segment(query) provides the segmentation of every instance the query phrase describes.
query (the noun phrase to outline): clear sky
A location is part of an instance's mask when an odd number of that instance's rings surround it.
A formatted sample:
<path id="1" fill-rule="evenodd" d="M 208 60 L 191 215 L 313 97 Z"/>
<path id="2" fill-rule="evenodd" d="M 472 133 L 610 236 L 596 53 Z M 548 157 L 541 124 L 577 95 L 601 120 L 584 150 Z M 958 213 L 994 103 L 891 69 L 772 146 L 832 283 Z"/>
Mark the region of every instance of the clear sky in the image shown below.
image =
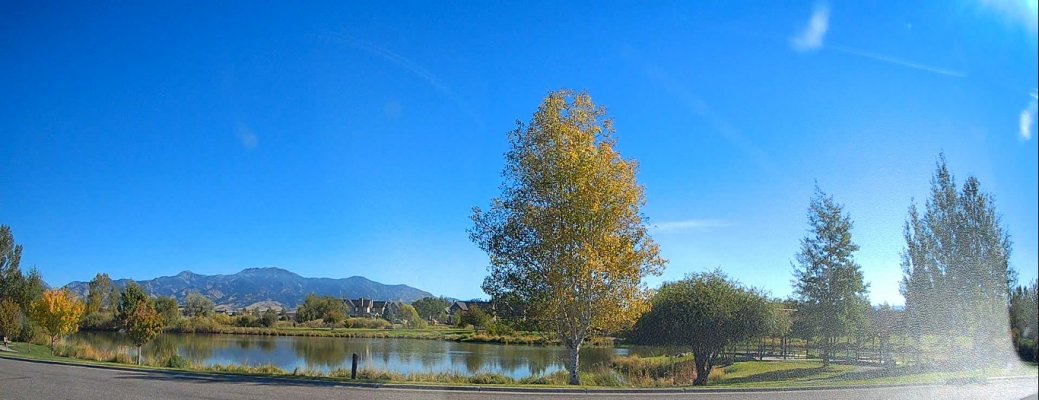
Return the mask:
<path id="1" fill-rule="evenodd" d="M 457 298 L 484 297 L 479 286 L 486 273 L 486 256 L 467 239 L 470 210 L 497 196 L 508 132 L 517 120 L 527 121 L 547 92 L 562 88 L 585 90 L 614 117 L 621 155 L 638 160 L 647 195 L 646 214 L 670 266 L 651 286 L 718 266 L 740 280 L 784 297 L 790 293 L 791 263 L 807 228 L 806 213 L 814 182 L 846 206 L 873 302 L 904 303 L 898 291 L 902 225 L 911 199 L 924 200 L 938 153 L 944 151 L 959 182 L 973 174 L 993 196 L 1014 243 L 1012 261 L 1024 282 L 1035 278 L 1037 267 L 1037 47 L 1036 0 L 955 0 L 939 2 L 707 2 L 423 2 L 388 5 L 307 2 L 306 9 L 238 2 L 138 6 L 5 1 L 0 7 L 0 224 L 10 225 L 23 248 L 22 268 L 37 266 L 52 286 L 106 272 L 115 278 L 147 279 L 188 270 L 204 274 L 233 273 L 247 267 L 280 266 L 309 277 L 363 276 L 385 283 L 402 283 Z"/>

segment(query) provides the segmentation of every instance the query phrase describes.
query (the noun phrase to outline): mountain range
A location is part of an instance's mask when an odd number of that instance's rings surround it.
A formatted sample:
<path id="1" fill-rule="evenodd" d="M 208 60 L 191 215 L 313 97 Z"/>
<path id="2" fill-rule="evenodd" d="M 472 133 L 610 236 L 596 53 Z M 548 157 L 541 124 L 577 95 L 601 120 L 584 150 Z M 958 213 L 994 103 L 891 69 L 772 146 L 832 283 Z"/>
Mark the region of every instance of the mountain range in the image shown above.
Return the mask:
<path id="1" fill-rule="evenodd" d="M 137 282 L 152 296 L 174 296 L 182 305 L 189 293 L 197 292 L 213 300 L 218 307 L 244 308 L 253 307 L 260 303 L 265 307 L 276 304 L 293 310 L 310 294 L 343 298 L 365 298 L 411 302 L 420 298 L 432 296 L 429 292 L 405 285 L 387 285 L 359 276 L 339 279 L 325 278 L 307 278 L 281 268 L 270 267 L 266 268 L 247 268 L 235 274 L 225 275 L 203 275 L 185 271 L 173 276 L 165 276 Z M 73 293 L 85 297 L 88 292 L 89 282 L 74 281 L 65 286 Z M 120 289 L 131 280 L 120 279 L 112 281 Z"/>

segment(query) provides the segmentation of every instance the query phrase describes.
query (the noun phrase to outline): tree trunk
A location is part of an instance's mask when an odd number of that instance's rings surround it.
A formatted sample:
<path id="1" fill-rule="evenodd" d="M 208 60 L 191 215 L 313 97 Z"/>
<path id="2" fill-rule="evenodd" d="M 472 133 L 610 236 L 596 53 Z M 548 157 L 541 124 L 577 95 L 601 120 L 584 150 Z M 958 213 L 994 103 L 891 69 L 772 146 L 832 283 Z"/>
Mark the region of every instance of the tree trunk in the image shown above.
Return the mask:
<path id="1" fill-rule="evenodd" d="M 142 346 L 138 345 L 137 348 L 138 352 L 137 353 L 137 364 L 140 365 L 141 365 L 141 350 Z"/>
<path id="2" fill-rule="evenodd" d="M 55 353 L 55 344 L 56 336 L 51 336 L 50 345 L 50 347 L 52 355 L 56 354 Z"/>
<path id="3" fill-rule="evenodd" d="M 832 349 L 832 339 L 827 337 L 822 339 L 822 358 L 823 366 L 829 366 L 830 360 Z"/>
<path id="4" fill-rule="evenodd" d="M 692 385 L 699 386 L 706 385 L 710 372 L 711 365 L 710 360 L 711 357 L 707 354 L 703 352 L 694 352 L 694 362 L 697 374 Z"/>
<path id="5" fill-rule="evenodd" d="M 576 340 L 575 343 L 567 343 L 568 358 L 567 367 L 569 374 L 569 385 L 580 385 L 580 377 L 578 369 L 579 363 L 579 352 L 581 344 L 581 340 Z"/>

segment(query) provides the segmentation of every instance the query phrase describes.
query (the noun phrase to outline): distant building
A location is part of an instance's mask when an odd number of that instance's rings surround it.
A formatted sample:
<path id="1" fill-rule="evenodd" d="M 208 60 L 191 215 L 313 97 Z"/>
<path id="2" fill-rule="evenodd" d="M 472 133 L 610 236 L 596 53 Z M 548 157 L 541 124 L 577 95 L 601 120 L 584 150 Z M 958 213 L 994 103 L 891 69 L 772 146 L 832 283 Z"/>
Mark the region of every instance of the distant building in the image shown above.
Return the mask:
<path id="1" fill-rule="evenodd" d="M 468 312 L 471 308 L 476 307 L 487 313 L 492 315 L 495 313 L 491 302 L 483 301 L 456 301 L 451 304 L 445 311 L 452 320 L 457 315 Z"/>
<path id="2" fill-rule="evenodd" d="M 361 298 L 356 299 L 342 299 L 347 308 L 350 317 L 359 318 L 375 318 L 384 317 L 388 314 L 395 314 L 404 303 L 397 301 L 385 301 Z"/>

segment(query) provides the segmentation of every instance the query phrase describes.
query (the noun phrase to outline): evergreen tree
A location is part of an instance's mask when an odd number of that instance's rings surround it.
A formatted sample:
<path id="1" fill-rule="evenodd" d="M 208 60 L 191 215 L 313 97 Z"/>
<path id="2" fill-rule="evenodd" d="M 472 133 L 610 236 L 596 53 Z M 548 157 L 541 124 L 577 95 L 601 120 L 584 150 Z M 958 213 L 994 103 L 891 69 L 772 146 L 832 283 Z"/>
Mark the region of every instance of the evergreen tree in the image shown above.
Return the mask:
<path id="1" fill-rule="evenodd" d="M 849 216 L 843 213 L 843 207 L 834 201 L 833 197 L 825 194 L 817 186 L 808 210 L 809 233 L 801 242 L 801 249 L 797 256 L 797 263 L 794 267 L 794 287 L 806 322 L 819 337 L 821 342 L 823 363 L 827 366 L 834 357 L 834 348 L 838 339 L 849 334 L 862 325 L 868 305 L 867 290 L 860 267 L 854 260 L 853 254 L 860 247 L 852 241 L 851 234 L 852 222 Z"/>
<path id="2" fill-rule="evenodd" d="M 975 177 L 968 177 L 962 188 L 958 189 L 954 178 L 947 167 L 944 155 L 940 155 L 923 215 L 919 213 L 915 204 L 911 204 L 904 230 L 906 246 L 902 256 L 903 277 L 900 290 L 906 299 L 906 317 L 909 330 L 916 338 L 926 334 L 939 335 L 947 340 L 947 352 L 957 355 L 956 338 L 964 335 L 970 338 L 974 360 L 1006 359 L 1010 348 L 1008 316 L 1007 312 L 1010 290 L 1017 276 L 1009 264 L 1011 241 L 995 211 L 993 198 L 980 190 L 980 183 Z"/>

